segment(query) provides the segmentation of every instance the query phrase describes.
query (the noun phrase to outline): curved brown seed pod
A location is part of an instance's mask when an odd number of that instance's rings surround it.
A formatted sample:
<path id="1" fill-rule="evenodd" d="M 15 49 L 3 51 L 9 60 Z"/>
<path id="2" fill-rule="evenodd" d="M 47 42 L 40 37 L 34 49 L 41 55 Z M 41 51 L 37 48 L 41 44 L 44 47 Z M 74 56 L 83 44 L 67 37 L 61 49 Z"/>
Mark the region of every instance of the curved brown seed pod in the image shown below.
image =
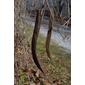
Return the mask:
<path id="1" fill-rule="evenodd" d="M 49 47 L 51 38 L 52 30 L 52 20 L 51 15 L 50 13 L 49 22 L 49 27 L 46 40 L 46 49 L 47 55 L 50 59 L 51 58 L 50 55 Z"/>
<path id="2" fill-rule="evenodd" d="M 32 55 L 33 59 L 38 68 L 43 72 L 42 68 L 41 67 L 37 58 L 36 52 L 36 48 L 37 40 L 40 28 L 40 26 L 42 18 L 42 10 L 37 10 L 36 20 L 34 30 L 31 44 L 32 46 L 31 45 Z"/>

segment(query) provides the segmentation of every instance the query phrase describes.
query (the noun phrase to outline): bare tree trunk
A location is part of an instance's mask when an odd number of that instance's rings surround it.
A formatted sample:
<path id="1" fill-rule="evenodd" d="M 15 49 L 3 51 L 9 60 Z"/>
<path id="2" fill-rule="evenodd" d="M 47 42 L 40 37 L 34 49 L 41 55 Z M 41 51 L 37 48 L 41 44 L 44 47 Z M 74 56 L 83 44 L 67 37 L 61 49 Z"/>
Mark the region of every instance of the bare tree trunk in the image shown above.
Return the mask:
<path id="1" fill-rule="evenodd" d="M 34 30 L 31 44 L 33 46 L 31 48 L 32 52 L 32 56 L 35 63 L 39 69 L 43 72 L 43 71 L 38 61 L 36 52 L 36 48 L 37 40 L 40 28 L 40 26 L 42 18 L 42 10 L 37 10 L 36 20 Z"/>
<path id="2" fill-rule="evenodd" d="M 46 49 L 47 55 L 50 59 L 51 58 L 50 55 L 49 47 L 51 38 L 52 30 L 52 20 L 51 15 L 50 13 L 49 22 L 49 29 L 47 34 L 46 45 Z"/>
<path id="3" fill-rule="evenodd" d="M 36 0 L 32 0 L 32 6 L 36 7 L 35 6 Z"/>

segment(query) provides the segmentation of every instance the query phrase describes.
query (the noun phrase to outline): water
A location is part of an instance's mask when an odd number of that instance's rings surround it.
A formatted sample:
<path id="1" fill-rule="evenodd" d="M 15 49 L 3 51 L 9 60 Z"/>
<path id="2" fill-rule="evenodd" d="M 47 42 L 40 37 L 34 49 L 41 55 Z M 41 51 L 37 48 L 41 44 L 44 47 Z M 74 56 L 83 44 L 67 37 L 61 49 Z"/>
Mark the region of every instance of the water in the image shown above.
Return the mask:
<path id="1" fill-rule="evenodd" d="M 70 38 L 68 39 L 63 39 L 63 38 L 60 33 L 56 31 L 57 32 L 53 31 L 52 32 L 51 40 L 58 44 L 60 46 L 64 48 L 66 48 L 70 50 L 71 50 L 71 39 Z M 46 38 L 47 34 L 48 29 L 47 29 L 45 25 L 45 27 L 41 26 L 40 33 L 44 36 L 45 36 Z"/>
<path id="2" fill-rule="evenodd" d="M 56 43 L 60 46 L 64 48 L 65 48 L 70 51 L 71 49 L 71 31 L 63 29 L 63 30 L 60 28 L 57 29 L 60 29 L 61 30 L 61 34 L 59 31 L 54 31 L 53 29 L 52 33 L 51 40 Z M 47 36 L 48 26 L 49 25 L 44 24 L 46 25 L 41 25 L 40 31 L 40 35 L 41 34 L 46 37 Z M 34 28 L 35 22 L 30 20 L 26 20 L 26 23 L 31 24 Z M 58 28 L 56 27 L 52 27 L 55 29 L 56 29 Z M 66 37 L 66 38 L 63 37 L 67 36 Z"/>

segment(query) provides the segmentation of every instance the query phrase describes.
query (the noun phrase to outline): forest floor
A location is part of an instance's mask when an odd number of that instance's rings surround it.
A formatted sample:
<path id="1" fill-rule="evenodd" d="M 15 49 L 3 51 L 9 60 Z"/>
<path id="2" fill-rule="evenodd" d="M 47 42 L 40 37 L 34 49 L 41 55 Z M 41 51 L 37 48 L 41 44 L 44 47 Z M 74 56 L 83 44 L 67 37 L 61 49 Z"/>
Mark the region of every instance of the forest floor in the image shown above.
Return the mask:
<path id="1" fill-rule="evenodd" d="M 33 58 L 32 60 L 31 49 L 31 42 L 33 30 L 29 28 L 31 28 L 31 26 L 26 24 L 24 27 L 21 22 L 19 22 L 17 23 L 19 28 L 15 28 L 18 30 L 16 31 L 15 29 L 15 43 L 13 44 L 15 44 L 14 48 L 15 46 L 14 59 L 14 65 L 15 71 L 14 69 L 15 75 L 14 73 L 15 78 L 15 82 L 14 80 L 15 85 L 71 85 L 71 54 L 66 52 L 64 48 L 59 47 L 58 45 L 53 42 L 51 42 L 50 47 L 51 56 L 51 60 L 50 61 L 46 54 L 45 47 L 45 39 L 46 41 L 45 37 L 40 34 L 37 42 L 37 51 L 38 59 L 43 70 L 45 74 L 44 76 L 38 69 L 34 63 Z"/>

